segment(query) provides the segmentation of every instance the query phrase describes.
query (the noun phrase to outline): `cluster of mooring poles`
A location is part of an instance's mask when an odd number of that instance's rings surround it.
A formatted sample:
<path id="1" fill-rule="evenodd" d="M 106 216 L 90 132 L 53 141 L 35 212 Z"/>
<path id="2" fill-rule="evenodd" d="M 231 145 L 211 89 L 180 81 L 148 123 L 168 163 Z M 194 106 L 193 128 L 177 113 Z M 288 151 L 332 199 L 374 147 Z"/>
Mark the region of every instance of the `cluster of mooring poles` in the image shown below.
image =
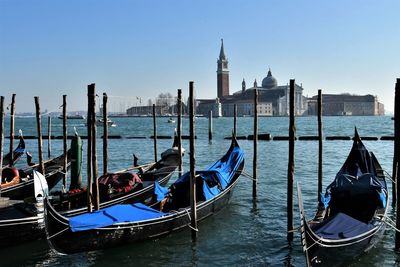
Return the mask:
<path id="1" fill-rule="evenodd" d="M 96 100 L 95 84 L 89 84 L 88 89 L 87 138 L 87 195 L 88 211 L 98 210 L 100 205 L 98 182 L 98 170 L 96 150 L 96 114 L 95 110 Z M 293 211 L 294 154 L 296 137 L 295 114 L 295 80 L 291 78 L 289 89 L 289 142 L 287 178 L 287 241 L 292 242 L 294 236 Z M 194 81 L 189 81 L 189 134 L 190 146 L 190 183 L 191 231 L 192 239 L 196 241 L 197 235 L 196 183 L 195 158 L 195 116 L 194 93 Z M 400 184 L 396 183 L 400 158 L 400 79 L 396 80 L 395 91 L 394 136 L 394 149 L 392 179 L 392 205 L 396 207 L 396 228 L 400 230 L 400 206 L 398 202 L 400 191 Z M 317 108 L 318 130 L 318 184 L 317 197 L 319 205 L 322 205 L 321 199 L 323 171 L 322 165 L 323 159 L 322 101 L 322 91 L 318 90 Z M 257 196 L 257 154 L 258 132 L 258 90 L 254 89 L 254 132 L 252 137 L 253 143 L 253 176 L 252 196 L 255 203 Z M 108 139 L 107 94 L 103 92 L 103 101 L 102 105 L 103 111 L 103 173 L 108 174 Z M 68 153 L 67 144 L 67 96 L 63 95 L 62 113 L 63 123 L 63 151 L 64 155 L 63 172 L 63 189 L 67 188 L 67 157 Z M 179 177 L 183 173 L 182 152 L 182 89 L 177 89 L 177 131 L 179 155 Z M 38 142 L 38 153 L 40 172 L 45 174 L 44 160 L 42 154 L 42 135 L 39 97 L 35 96 L 35 101 Z M 10 126 L 10 166 L 14 165 L 13 158 L 14 125 L 15 115 L 15 93 L 11 99 Z M 0 167 L 3 163 L 4 123 L 4 96 L 0 96 Z M 157 162 L 157 138 L 156 107 L 153 103 L 153 119 L 154 161 Z M 73 164 L 70 189 L 81 188 L 81 172 L 73 169 Z M 51 158 L 51 118 L 48 117 L 48 157 Z M 233 137 L 237 136 L 237 107 L 235 103 L 234 107 L 233 130 Z M 212 141 L 212 110 L 208 115 L 209 140 Z M 395 241 L 395 249 L 400 252 L 400 232 L 396 230 Z M 70 158 L 74 161 L 81 161 L 81 156 L 72 154 Z M 82 143 L 80 139 L 73 139 L 71 146 Z M 0 182 L 2 177 L 0 171 Z"/>

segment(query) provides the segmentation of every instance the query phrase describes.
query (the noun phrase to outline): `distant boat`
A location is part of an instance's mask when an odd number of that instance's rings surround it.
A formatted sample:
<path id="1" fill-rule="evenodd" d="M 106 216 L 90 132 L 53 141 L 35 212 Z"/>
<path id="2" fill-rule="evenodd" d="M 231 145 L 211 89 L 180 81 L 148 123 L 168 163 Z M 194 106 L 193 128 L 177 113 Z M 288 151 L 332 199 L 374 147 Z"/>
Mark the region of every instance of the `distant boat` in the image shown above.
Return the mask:
<path id="1" fill-rule="evenodd" d="M 168 123 L 175 123 L 175 121 L 171 116 L 168 120 Z"/>
<path id="2" fill-rule="evenodd" d="M 83 115 L 76 114 L 74 115 L 67 115 L 67 119 L 85 119 L 85 116 Z M 62 114 L 58 116 L 59 119 L 63 119 L 63 115 Z"/>
<path id="3" fill-rule="evenodd" d="M 108 118 L 107 121 L 108 126 L 111 127 L 116 127 L 117 125 L 116 123 Z M 97 119 L 96 122 L 96 126 L 102 126 L 104 125 L 104 121 L 103 118 L 99 118 L 101 119 Z M 87 127 L 87 122 L 85 124 Z"/>

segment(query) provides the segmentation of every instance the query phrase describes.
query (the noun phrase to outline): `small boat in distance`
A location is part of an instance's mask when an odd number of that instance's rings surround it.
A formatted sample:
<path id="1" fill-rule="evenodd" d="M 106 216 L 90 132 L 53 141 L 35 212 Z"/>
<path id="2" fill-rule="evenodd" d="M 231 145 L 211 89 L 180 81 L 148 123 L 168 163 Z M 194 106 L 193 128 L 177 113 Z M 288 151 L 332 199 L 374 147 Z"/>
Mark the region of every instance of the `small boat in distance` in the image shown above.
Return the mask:
<path id="1" fill-rule="evenodd" d="M 171 117 L 170 116 L 167 122 L 170 123 L 175 123 L 175 120 Z"/>
<path id="2" fill-rule="evenodd" d="M 360 255 L 370 250 L 382 238 L 385 227 L 385 219 L 388 209 L 388 194 L 384 171 L 374 155 L 365 148 L 356 130 L 355 131 L 353 146 L 346 160 L 333 181 L 327 188 L 325 195 L 321 195 L 321 203 L 318 203 L 318 210 L 313 220 L 307 221 L 305 216 L 300 186 L 298 183 L 298 193 L 301 224 L 301 236 L 303 248 L 306 258 L 307 266 L 345 266 Z"/>
<path id="3" fill-rule="evenodd" d="M 100 127 L 104 125 L 104 121 L 103 118 L 100 118 L 96 120 L 96 126 Z M 116 127 L 117 125 L 116 123 L 108 118 L 107 121 L 108 126 L 111 127 Z M 86 121 L 85 126 L 87 126 L 87 122 Z"/>
<path id="4" fill-rule="evenodd" d="M 109 127 L 116 127 L 117 125 L 116 123 L 108 118 L 107 119 L 107 123 Z M 102 126 L 104 125 L 104 121 L 103 118 L 98 119 L 96 121 L 96 125 L 98 126 Z"/>
<path id="5" fill-rule="evenodd" d="M 83 115 L 76 114 L 74 115 L 67 115 L 67 119 L 85 119 L 85 116 Z M 62 114 L 58 116 L 59 119 L 63 119 L 63 115 Z"/>

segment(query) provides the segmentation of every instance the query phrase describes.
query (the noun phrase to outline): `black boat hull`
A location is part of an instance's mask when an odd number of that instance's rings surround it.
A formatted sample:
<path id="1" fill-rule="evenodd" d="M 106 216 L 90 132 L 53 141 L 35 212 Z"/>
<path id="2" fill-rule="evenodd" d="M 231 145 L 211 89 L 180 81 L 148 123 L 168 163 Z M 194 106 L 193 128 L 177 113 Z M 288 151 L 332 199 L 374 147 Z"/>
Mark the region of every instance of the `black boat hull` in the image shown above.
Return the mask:
<path id="1" fill-rule="evenodd" d="M 175 213 L 159 218 L 142 222 L 126 223 L 122 223 L 107 227 L 84 231 L 72 232 L 69 227 L 67 218 L 60 216 L 49 204 L 47 200 L 45 203 L 45 211 L 47 234 L 50 245 L 58 252 L 66 254 L 103 249 L 117 246 L 131 242 L 154 238 L 162 236 L 190 225 L 190 208 L 181 209 Z M 244 165 L 244 160 L 233 178 L 232 183 L 215 198 L 197 204 L 197 217 L 199 221 L 208 217 L 226 207 L 230 200 Z M 79 243 L 74 241 L 79 239 Z"/>
<path id="2" fill-rule="evenodd" d="M 1 197 L 7 197 L 11 199 L 23 199 L 29 197 L 33 197 L 34 191 L 33 170 L 37 170 L 38 166 L 30 167 L 19 171 L 22 175 L 27 178 L 22 178 L 18 184 L 5 188 L 1 189 Z M 45 162 L 45 171 L 46 169 L 45 177 L 48 185 L 49 191 L 62 179 L 63 175 L 62 171 L 63 169 L 63 162 L 64 158 L 62 154 L 61 156 Z M 67 163 L 67 169 L 70 165 L 70 162 Z M 29 174 L 29 178 L 27 177 Z"/>
<path id="3" fill-rule="evenodd" d="M 333 241 L 317 239 L 318 238 L 310 229 L 306 230 L 307 245 L 309 245 L 308 254 L 311 266 L 342 266 L 351 263 L 354 259 L 367 252 L 377 244 L 382 239 L 385 228 L 385 224 L 381 223 L 369 232 L 361 236 L 343 241 Z"/>
<path id="4" fill-rule="evenodd" d="M 389 199 L 385 174 L 381 166 L 373 153 L 368 151 L 362 143 L 356 129 L 353 145 L 348 157 L 334 180 L 328 188 L 325 197 L 330 196 L 328 201 L 319 203 L 317 212 L 313 220 L 306 221 L 300 185 L 298 183 L 298 193 L 301 222 L 301 239 L 306 258 L 307 266 L 341 266 L 349 264 L 355 259 L 375 246 L 382 238 L 385 227 L 384 219 L 387 215 Z M 346 216 L 336 217 L 340 213 Z"/>
<path id="5" fill-rule="evenodd" d="M 29 241 L 36 240 L 45 236 L 44 226 L 44 222 L 43 205 L 41 208 L 41 212 L 38 212 L 36 204 L 21 204 L 15 204 L 1 209 L 0 218 L 0 247 L 6 247 L 18 244 Z M 24 209 L 25 207 L 29 207 L 29 211 Z"/>

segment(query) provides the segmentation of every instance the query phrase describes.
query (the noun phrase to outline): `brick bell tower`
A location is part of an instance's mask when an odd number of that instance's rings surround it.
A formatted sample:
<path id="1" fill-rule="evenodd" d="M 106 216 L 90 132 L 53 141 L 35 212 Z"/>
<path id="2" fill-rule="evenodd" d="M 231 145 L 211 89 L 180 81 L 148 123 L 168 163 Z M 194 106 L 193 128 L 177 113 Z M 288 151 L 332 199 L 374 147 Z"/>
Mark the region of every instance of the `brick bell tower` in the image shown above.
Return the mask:
<path id="1" fill-rule="evenodd" d="M 221 39 L 221 46 L 219 58 L 217 62 L 217 95 L 220 100 L 224 97 L 229 95 L 229 78 L 228 61 L 225 55 L 224 50 L 223 39 Z"/>

